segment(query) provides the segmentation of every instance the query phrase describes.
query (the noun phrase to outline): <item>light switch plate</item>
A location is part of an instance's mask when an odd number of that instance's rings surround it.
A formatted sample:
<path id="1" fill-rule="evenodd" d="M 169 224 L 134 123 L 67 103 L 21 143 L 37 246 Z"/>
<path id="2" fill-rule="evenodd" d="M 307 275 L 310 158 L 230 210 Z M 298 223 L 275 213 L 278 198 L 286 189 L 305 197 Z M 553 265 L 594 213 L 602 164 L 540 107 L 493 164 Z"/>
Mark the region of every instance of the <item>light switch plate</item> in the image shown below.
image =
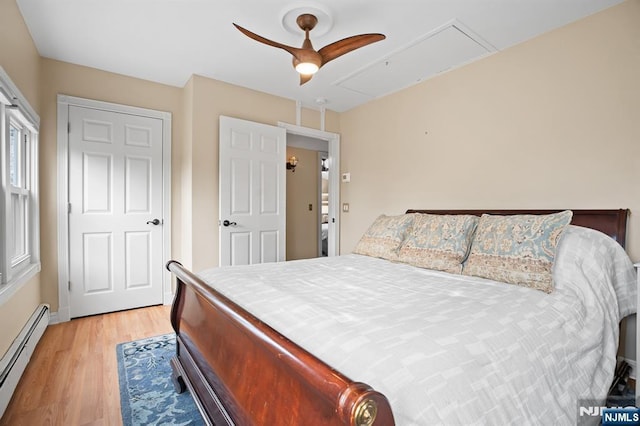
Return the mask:
<path id="1" fill-rule="evenodd" d="M 343 173 L 342 176 L 342 181 L 343 183 L 347 183 L 350 182 L 350 173 Z"/>

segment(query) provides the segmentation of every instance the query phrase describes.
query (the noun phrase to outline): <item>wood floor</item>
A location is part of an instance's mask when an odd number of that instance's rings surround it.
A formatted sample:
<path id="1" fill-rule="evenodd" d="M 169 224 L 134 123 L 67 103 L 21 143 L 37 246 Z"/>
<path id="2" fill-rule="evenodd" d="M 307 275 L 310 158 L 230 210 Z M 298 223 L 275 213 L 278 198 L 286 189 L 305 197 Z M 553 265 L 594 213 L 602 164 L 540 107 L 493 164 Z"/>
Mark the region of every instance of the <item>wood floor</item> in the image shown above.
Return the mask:
<path id="1" fill-rule="evenodd" d="M 4 415 L 0 421 L 0 426 L 9 425 L 121 425 L 119 389 L 115 346 L 119 343 L 172 332 L 169 318 L 171 306 L 157 306 L 76 319 L 68 322 L 49 326 L 41 339 Z"/>

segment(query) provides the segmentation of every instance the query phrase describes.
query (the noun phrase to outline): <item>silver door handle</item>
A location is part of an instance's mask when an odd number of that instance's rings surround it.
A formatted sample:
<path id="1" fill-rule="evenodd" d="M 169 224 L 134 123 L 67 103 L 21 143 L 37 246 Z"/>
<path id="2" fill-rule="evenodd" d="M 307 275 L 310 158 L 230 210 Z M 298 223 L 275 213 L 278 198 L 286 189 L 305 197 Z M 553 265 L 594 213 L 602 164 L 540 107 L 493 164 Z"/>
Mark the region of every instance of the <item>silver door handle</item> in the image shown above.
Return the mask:
<path id="1" fill-rule="evenodd" d="M 160 224 L 160 220 L 157 218 L 154 219 L 150 221 L 147 221 L 146 224 L 158 225 Z"/>

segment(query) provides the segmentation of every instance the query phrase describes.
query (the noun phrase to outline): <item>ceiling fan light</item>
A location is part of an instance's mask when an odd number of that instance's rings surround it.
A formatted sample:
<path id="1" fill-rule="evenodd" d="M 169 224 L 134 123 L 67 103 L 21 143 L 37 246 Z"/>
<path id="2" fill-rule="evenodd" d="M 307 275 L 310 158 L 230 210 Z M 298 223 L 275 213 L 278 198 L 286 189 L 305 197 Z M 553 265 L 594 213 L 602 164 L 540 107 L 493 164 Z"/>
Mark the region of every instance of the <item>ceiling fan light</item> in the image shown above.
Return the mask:
<path id="1" fill-rule="evenodd" d="M 306 75 L 311 75 L 315 74 L 318 70 L 319 69 L 318 65 L 315 64 L 311 62 L 299 62 L 295 67 L 296 71 L 301 74 Z"/>

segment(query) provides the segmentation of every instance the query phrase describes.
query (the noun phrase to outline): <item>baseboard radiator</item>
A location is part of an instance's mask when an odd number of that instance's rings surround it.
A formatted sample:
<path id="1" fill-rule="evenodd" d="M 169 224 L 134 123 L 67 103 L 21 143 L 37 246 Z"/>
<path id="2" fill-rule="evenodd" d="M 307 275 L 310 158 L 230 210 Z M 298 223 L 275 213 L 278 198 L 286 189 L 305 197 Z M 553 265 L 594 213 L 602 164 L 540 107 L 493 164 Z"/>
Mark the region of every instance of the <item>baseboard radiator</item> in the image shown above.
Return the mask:
<path id="1" fill-rule="evenodd" d="M 18 382 L 30 359 L 38 342 L 42 336 L 49 323 L 49 319 L 50 315 L 49 306 L 45 304 L 40 304 L 24 327 L 0 362 L 0 418 L 3 415 L 17 386 Z"/>

